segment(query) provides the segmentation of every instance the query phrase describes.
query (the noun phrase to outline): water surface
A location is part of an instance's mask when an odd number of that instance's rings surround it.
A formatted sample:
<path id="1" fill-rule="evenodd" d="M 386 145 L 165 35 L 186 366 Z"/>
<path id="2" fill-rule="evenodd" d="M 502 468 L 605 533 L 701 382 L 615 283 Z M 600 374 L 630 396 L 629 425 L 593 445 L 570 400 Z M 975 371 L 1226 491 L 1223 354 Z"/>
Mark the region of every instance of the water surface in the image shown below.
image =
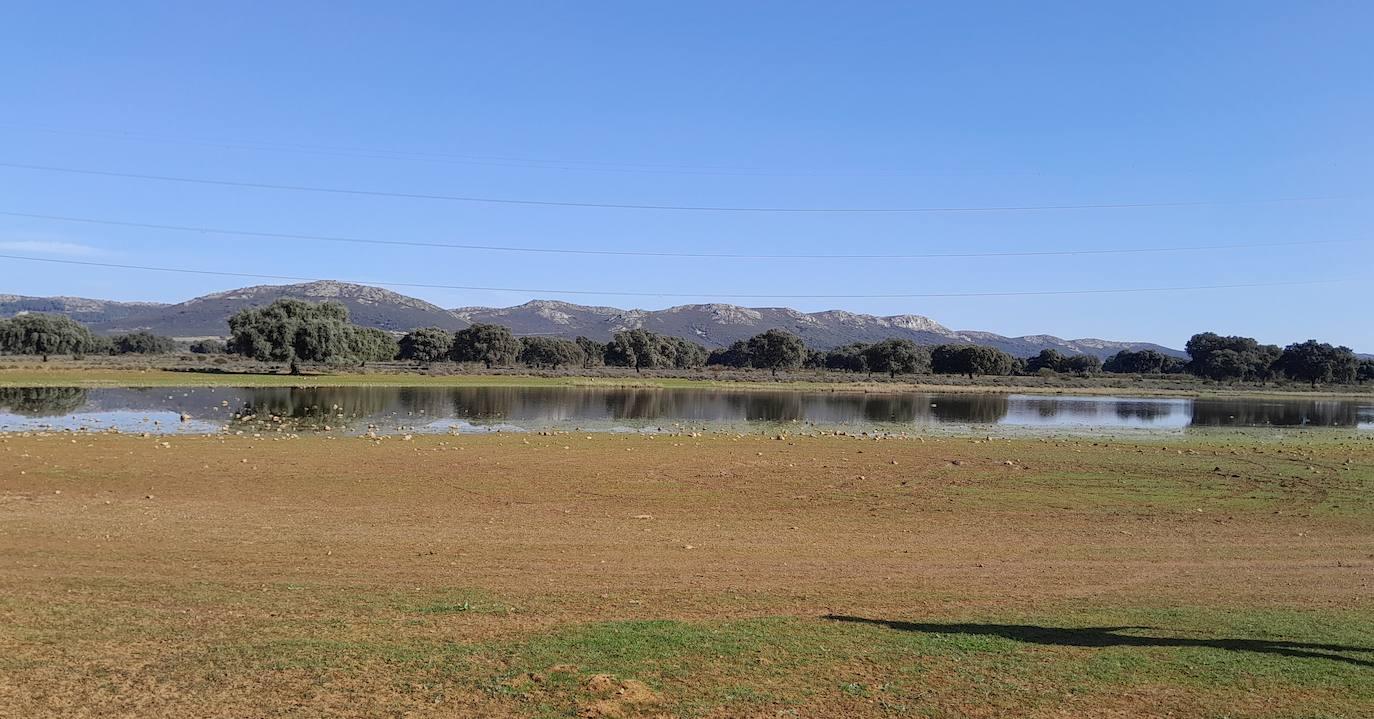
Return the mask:
<path id="1" fill-rule="evenodd" d="M 88 389 L 60 388 L 0 388 L 0 430 L 75 429 L 175 433 L 202 433 L 219 431 L 474 432 L 573 429 L 592 431 L 756 430 L 798 424 L 852 431 L 930 431 L 944 429 L 1001 427 L 1026 431 L 1133 430 L 1177 432 L 1192 427 L 1315 427 L 1374 428 L 1374 399 L 1282 399 L 1260 398 L 1196 399 L 1115 396 L 1013 395 L 990 393 L 883 393 L 596 388 L 532 387 L 409 387 Z"/>

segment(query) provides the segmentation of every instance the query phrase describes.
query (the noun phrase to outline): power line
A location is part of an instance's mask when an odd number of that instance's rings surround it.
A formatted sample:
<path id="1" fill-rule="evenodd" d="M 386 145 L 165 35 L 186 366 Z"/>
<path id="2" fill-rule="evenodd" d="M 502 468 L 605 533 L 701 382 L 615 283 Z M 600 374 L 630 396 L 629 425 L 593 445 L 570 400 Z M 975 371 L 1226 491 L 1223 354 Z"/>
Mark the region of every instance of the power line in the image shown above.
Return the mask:
<path id="1" fill-rule="evenodd" d="M 1187 207 L 1304 202 L 1337 199 L 1328 197 L 1282 198 L 1246 201 L 1187 201 L 1079 204 L 884 208 L 870 207 L 827 207 L 823 208 L 684 205 L 558 201 L 420 193 L 412 193 L 228 180 L 107 171 L 5 162 L 0 162 L 0 167 L 35 171 L 253 189 L 290 191 L 359 196 L 449 201 L 488 204 L 582 208 L 705 212 L 759 213 L 968 213 Z"/>
<path id="2" fill-rule="evenodd" d="M 335 280 L 354 284 L 414 288 L 496 292 L 511 292 L 553 295 L 592 295 L 707 299 L 714 298 L 755 299 L 893 299 L 1003 297 L 1151 293 L 1332 284 L 1351 281 L 1347 279 L 1185 286 L 1068 290 L 973 292 L 955 293 L 832 294 L 773 294 L 723 293 L 713 294 L 560 289 L 497 287 L 363 280 Z M 1 259 L 69 265 L 173 273 L 306 282 L 326 281 L 325 278 L 152 266 L 0 254 Z"/>
<path id="3" fill-rule="evenodd" d="M 371 238 L 243 230 L 172 224 L 125 221 L 60 215 L 0 211 L 0 216 L 5 216 L 110 226 L 276 239 L 291 239 L 327 242 L 454 249 L 502 252 L 605 256 L 763 260 L 887 260 L 1102 255 L 1136 254 L 1349 244 L 1357 240 L 1322 240 L 1263 243 L 1235 243 L 1202 245 L 1076 250 L 1045 250 L 880 254 L 770 254 L 716 253 L 560 248 L 549 248 L 408 240 L 390 240 Z"/>

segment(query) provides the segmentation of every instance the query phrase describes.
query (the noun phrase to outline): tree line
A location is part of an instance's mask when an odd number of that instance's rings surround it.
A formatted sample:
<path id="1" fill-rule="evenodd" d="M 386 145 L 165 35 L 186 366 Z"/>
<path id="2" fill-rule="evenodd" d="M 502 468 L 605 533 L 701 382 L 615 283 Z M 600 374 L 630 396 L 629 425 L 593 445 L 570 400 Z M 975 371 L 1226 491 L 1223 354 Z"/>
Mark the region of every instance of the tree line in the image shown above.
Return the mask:
<path id="1" fill-rule="evenodd" d="M 397 359 L 424 364 L 446 361 L 480 363 L 489 368 L 523 366 L 543 369 L 613 367 L 644 369 L 694 369 L 710 366 L 763 369 L 775 373 L 807 368 L 871 375 L 946 374 L 977 376 L 1056 374 L 1092 375 L 1098 372 L 1153 375 L 1188 374 L 1216 381 L 1268 381 L 1287 379 L 1318 385 L 1374 381 L 1374 360 L 1358 358 L 1350 348 L 1309 340 L 1282 348 L 1245 337 L 1198 333 L 1186 343 L 1187 360 L 1154 350 L 1122 350 L 1104 361 L 1087 354 L 1067 355 L 1049 348 L 1030 358 L 1018 358 L 996 348 L 972 344 L 919 345 L 907 339 L 893 338 L 871 343 L 856 342 L 828 350 L 809 349 L 800 337 L 777 328 L 711 351 L 695 342 L 642 329 L 619 331 L 607 342 L 538 336 L 515 337 L 507 327 L 479 323 L 455 332 L 435 327 L 415 329 L 398 338 L 383 330 L 353 325 L 343 304 L 280 299 L 267 306 L 242 310 L 229 319 L 229 341 L 203 340 L 190 344 L 190 352 L 206 354 L 231 353 L 261 361 L 286 363 L 297 373 L 302 363 L 356 365 Z M 61 315 L 31 313 L 0 320 L 0 353 L 33 355 L 156 354 L 176 351 L 174 340 L 142 331 L 109 337 L 95 335 L 78 322 Z"/>
<path id="2" fill-rule="evenodd" d="M 1309 340 L 1284 347 L 1260 344 L 1256 339 L 1242 336 L 1223 336 L 1210 332 L 1194 334 L 1184 347 L 1189 359 L 1172 357 L 1153 350 L 1120 352 L 1104 361 L 1103 371 L 1142 374 L 1188 374 L 1216 381 L 1249 381 L 1263 383 L 1283 379 L 1307 382 L 1314 386 L 1321 384 L 1346 384 L 1374 380 L 1374 360 L 1359 358 L 1350 348 Z"/>
<path id="3" fill-rule="evenodd" d="M 175 351 L 177 343 L 171 338 L 142 331 L 112 336 L 96 335 L 83 325 L 63 315 L 36 313 L 28 313 L 0 320 L 0 354 L 33 355 L 41 356 L 45 361 L 52 355 L 72 355 L 163 354 Z"/>

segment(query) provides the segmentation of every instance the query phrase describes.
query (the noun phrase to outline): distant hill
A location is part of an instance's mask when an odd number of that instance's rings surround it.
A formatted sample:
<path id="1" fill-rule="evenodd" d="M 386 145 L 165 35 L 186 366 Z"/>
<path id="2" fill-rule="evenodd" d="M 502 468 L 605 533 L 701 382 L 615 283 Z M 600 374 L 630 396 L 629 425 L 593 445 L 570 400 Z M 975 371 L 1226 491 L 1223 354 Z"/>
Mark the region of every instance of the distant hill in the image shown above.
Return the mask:
<path id="1" fill-rule="evenodd" d="M 1091 338 L 1068 340 L 1049 335 L 1009 337 L 987 332 L 952 330 L 927 317 L 916 315 L 876 316 L 836 310 L 808 313 L 786 308 L 749 308 L 726 304 L 693 304 L 652 311 L 581 305 L 540 299 L 510 308 L 465 307 L 451 310 L 381 288 L 329 281 L 291 285 L 261 285 L 212 294 L 175 304 L 126 303 L 78 298 L 41 298 L 0 295 L 0 317 L 28 311 L 65 313 L 104 334 L 141 330 L 177 337 L 224 336 L 227 332 L 227 317 L 244 308 L 265 305 L 283 297 L 344 303 L 357 324 L 399 332 L 428 325 L 456 331 L 477 322 L 505 325 L 518 335 L 539 335 L 571 338 L 581 335 L 604 341 L 621 330 L 640 328 L 697 342 L 709 347 L 722 347 L 770 329 L 782 329 L 800 335 L 809 346 L 825 349 L 857 341 L 871 342 L 891 337 L 907 338 L 924 345 L 957 342 L 991 345 L 1017 356 L 1031 356 L 1048 347 L 1066 354 L 1089 354 L 1105 357 L 1123 349 L 1153 349 L 1180 357 L 1183 352 L 1151 343 L 1111 341 Z"/>
<path id="2" fill-rule="evenodd" d="M 812 348 L 829 348 L 857 341 L 872 342 L 892 337 L 907 338 L 921 344 L 962 342 L 992 345 L 1017 356 L 1029 356 L 1049 347 L 1067 354 L 1090 354 L 1105 357 L 1124 349 L 1152 349 L 1178 356 L 1185 356 L 1180 351 L 1149 343 L 1087 339 L 1067 340 L 1047 335 L 1008 337 L 986 332 L 952 330 L 929 318 L 918 315 L 877 316 L 836 310 L 808 313 L 786 308 L 748 308 L 725 304 L 703 304 L 685 305 L 654 311 L 585 306 L 556 301 L 536 300 L 511 308 L 458 308 L 452 312 L 466 321 L 501 324 L 520 335 L 584 336 L 604 341 L 617 331 L 638 328 L 689 339 L 710 347 L 721 347 L 770 329 L 783 329 L 798 335 Z"/>
<path id="3" fill-rule="evenodd" d="M 417 327 L 436 326 L 452 330 L 460 329 L 470 324 L 441 307 L 381 288 L 337 282 L 322 281 L 295 285 L 261 285 L 210 294 L 177 304 L 151 306 L 142 311 L 89 323 L 94 331 L 108 334 L 142 329 L 175 337 L 223 336 L 227 334 L 227 319 L 242 309 L 266 305 L 280 298 L 294 298 L 312 301 L 334 301 L 346 305 L 353 321 L 361 325 L 401 332 Z"/>
<path id="4" fill-rule="evenodd" d="M 128 317 L 167 307 L 163 304 L 142 302 L 120 302 L 71 297 L 30 297 L 15 295 L 0 294 L 0 318 L 28 312 L 54 313 L 67 315 L 85 324 L 94 325 L 119 322 Z"/>

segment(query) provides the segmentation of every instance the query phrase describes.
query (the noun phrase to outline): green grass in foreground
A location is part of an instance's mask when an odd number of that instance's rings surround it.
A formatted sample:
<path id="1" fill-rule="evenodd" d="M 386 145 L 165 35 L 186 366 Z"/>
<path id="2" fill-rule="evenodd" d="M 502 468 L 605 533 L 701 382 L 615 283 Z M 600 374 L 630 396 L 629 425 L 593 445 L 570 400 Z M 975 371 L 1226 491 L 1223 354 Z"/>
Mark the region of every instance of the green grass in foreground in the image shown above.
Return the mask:
<path id="1" fill-rule="evenodd" d="M 1148 697 L 1145 704 L 1121 705 L 1126 714 L 1171 707 L 1184 715 L 1246 717 L 1355 717 L 1374 713 L 1374 625 L 1359 611 L 1071 606 L 1058 609 L 947 617 L 770 617 L 712 621 L 634 620 L 565 624 L 549 629 L 525 629 L 527 616 L 481 592 L 454 590 L 414 596 L 339 593 L 319 587 L 276 587 L 266 593 L 203 585 L 187 596 L 173 589 L 166 609 L 120 602 L 102 607 L 76 599 L 37 605 L 17 598 L 0 602 L 5 614 L 21 621 L 0 632 L 0 642 L 25 649 L 0 662 L 0 674 L 40 681 L 46 673 L 92 685 L 155 683 L 165 690 L 189 695 L 249 679 L 270 686 L 278 677 L 328 691 L 355 692 L 381 681 L 394 693 L 387 701 L 411 705 L 441 705 L 449 695 L 482 696 L 530 716 L 574 717 L 597 705 L 602 711 L 690 716 L 788 712 L 823 707 L 838 714 L 944 717 L 1022 715 L 1040 709 L 1099 707 L 1123 697 Z M 183 623 L 198 621 L 179 604 L 244 618 L 219 626 L 211 643 L 188 642 Z M 107 644 L 135 648 L 134 661 L 85 658 L 82 653 Z"/>
<path id="2" fill-rule="evenodd" d="M 1333 694 L 1342 697 L 1330 707 L 1374 706 L 1374 684 L 1366 681 L 1374 665 L 1374 632 L 1353 617 L 1332 618 L 1285 612 L 1219 613 L 1201 609 L 1188 609 L 954 621 L 885 621 L 872 618 L 772 618 L 712 623 L 662 621 L 610 622 L 581 626 L 482 651 L 511 664 L 498 687 L 552 715 L 570 715 L 579 700 L 590 700 L 581 678 L 598 673 L 641 680 L 673 701 L 675 711 L 690 714 L 740 704 L 875 700 L 894 712 L 958 716 L 958 705 L 975 700 L 1010 711 L 1062 702 L 1066 695 L 1089 695 L 1162 685 L 1176 686 L 1226 702 L 1226 696 L 1252 691 L 1257 682 L 1294 696 Z M 555 682 L 528 685 L 512 679 L 545 675 L 559 665 L 578 668 L 558 673 Z"/>

